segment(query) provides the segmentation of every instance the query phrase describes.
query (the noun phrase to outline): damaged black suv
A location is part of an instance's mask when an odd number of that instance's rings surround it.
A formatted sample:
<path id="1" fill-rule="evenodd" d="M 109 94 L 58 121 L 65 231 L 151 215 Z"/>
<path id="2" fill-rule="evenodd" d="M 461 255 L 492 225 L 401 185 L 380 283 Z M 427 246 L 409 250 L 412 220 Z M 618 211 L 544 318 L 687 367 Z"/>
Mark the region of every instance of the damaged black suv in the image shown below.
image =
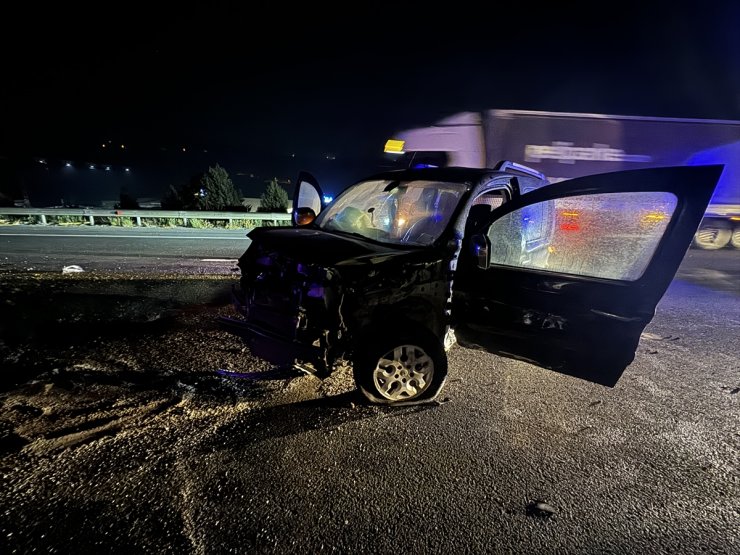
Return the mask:
<path id="1" fill-rule="evenodd" d="M 239 261 L 241 280 L 233 295 L 240 318 L 222 318 L 223 327 L 243 337 L 254 354 L 276 365 L 297 367 L 325 378 L 340 364 L 351 363 L 357 387 L 371 403 L 404 404 L 433 401 L 447 378 L 447 351 L 453 344 L 482 349 L 612 387 L 634 357 L 639 338 L 674 275 L 699 225 L 723 166 L 675 167 L 605 173 L 551 184 L 538 172 L 511 162 L 501 162 L 496 169 L 434 168 L 385 172 L 350 186 L 326 207 L 317 181 L 305 172 L 298 177 L 293 203 L 293 227 L 253 229 L 248 235 L 252 242 Z"/>

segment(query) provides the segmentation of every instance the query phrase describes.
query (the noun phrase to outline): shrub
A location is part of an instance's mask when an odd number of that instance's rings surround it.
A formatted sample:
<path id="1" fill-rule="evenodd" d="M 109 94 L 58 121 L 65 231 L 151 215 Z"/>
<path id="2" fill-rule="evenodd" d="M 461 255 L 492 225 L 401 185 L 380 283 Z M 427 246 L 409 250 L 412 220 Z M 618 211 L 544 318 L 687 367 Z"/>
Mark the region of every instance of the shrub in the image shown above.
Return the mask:
<path id="1" fill-rule="evenodd" d="M 259 226 L 261 221 L 248 219 L 238 220 L 235 219 L 230 222 L 232 223 L 227 223 L 226 229 L 251 229 Z"/>
<path id="2" fill-rule="evenodd" d="M 57 215 L 59 216 L 53 216 L 47 217 L 47 223 L 54 223 L 58 225 L 83 225 L 88 222 L 88 218 L 84 216 Z"/>
<path id="3" fill-rule="evenodd" d="M 101 217 L 101 223 L 106 223 L 112 226 L 119 227 L 134 227 L 135 223 L 133 219 L 129 217 L 121 216 L 112 216 L 108 217 Z"/>
<path id="4" fill-rule="evenodd" d="M 194 218 L 190 218 L 188 221 L 188 226 L 193 228 L 200 229 L 211 228 L 216 227 L 210 221 L 201 219 Z"/>
<path id="5" fill-rule="evenodd" d="M 260 212 L 286 212 L 290 202 L 287 192 L 278 184 L 277 179 L 273 178 L 268 184 L 266 190 L 260 198 Z"/>
<path id="6" fill-rule="evenodd" d="M 142 217 L 142 225 L 146 227 L 175 227 L 183 225 L 183 218 L 146 218 Z"/>

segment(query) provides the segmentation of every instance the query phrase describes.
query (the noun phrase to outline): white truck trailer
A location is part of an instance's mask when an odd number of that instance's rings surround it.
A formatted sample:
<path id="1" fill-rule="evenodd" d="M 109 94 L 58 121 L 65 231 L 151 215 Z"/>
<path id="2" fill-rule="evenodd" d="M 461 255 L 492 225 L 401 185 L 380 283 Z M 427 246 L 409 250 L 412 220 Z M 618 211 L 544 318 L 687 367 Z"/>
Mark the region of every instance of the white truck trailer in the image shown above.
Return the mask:
<path id="1" fill-rule="evenodd" d="M 541 172 L 552 182 L 599 173 L 651 167 L 684 165 L 724 164 L 725 168 L 694 240 L 696 246 L 705 249 L 720 249 L 730 245 L 740 249 L 740 121 L 654 117 L 493 109 L 483 112 L 463 112 L 444 119 L 430 126 L 397 132 L 386 144 L 386 153 L 402 157 L 398 164 L 405 166 L 456 166 L 478 168 L 493 167 L 501 160 L 517 161 Z"/>

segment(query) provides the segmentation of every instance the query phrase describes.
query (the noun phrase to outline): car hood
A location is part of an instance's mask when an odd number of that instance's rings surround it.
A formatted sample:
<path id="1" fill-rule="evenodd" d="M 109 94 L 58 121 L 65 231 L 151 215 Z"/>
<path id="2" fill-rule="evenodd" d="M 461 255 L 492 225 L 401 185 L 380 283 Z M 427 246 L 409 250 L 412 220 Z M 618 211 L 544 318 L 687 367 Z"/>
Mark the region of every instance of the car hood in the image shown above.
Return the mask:
<path id="1" fill-rule="evenodd" d="M 293 259 L 326 267 L 336 265 L 345 266 L 357 264 L 375 264 L 395 257 L 417 253 L 424 249 L 412 248 L 398 248 L 388 247 L 366 240 L 309 228 L 268 228 L 260 227 L 253 230 L 247 234 L 252 243 L 264 251 L 278 252 Z"/>

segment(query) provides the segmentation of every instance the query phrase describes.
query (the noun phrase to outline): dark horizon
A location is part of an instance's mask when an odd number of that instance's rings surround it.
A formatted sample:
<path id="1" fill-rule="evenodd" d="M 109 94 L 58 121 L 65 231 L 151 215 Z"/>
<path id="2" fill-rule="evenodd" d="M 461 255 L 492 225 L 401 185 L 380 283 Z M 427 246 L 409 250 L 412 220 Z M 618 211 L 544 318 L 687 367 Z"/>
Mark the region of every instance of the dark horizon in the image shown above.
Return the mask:
<path id="1" fill-rule="evenodd" d="M 623 3 L 610 15 L 584 4 L 523 13 L 508 7 L 485 15 L 459 4 L 452 13 L 421 12 L 421 8 L 354 8 L 356 15 L 300 8 L 288 18 L 279 13 L 253 12 L 229 3 L 174 11 L 92 10 L 73 12 L 68 8 L 44 8 L 15 18 L 3 46 L 9 54 L 0 99 L 5 110 L 0 147 L 0 191 L 26 189 L 32 197 L 116 198 L 123 185 L 137 196 L 161 196 L 169 184 L 177 185 L 218 162 L 247 196 L 255 196 L 263 181 L 272 177 L 292 180 L 299 169 L 313 171 L 331 193 L 383 165 L 382 144 L 398 130 L 425 125 L 455 113 L 496 108 L 740 120 L 740 6 L 731 2 L 708 3 L 697 10 L 693 2 L 658 2 L 645 7 Z M 82 170 L 92 164 L 112 169 Z"/>

